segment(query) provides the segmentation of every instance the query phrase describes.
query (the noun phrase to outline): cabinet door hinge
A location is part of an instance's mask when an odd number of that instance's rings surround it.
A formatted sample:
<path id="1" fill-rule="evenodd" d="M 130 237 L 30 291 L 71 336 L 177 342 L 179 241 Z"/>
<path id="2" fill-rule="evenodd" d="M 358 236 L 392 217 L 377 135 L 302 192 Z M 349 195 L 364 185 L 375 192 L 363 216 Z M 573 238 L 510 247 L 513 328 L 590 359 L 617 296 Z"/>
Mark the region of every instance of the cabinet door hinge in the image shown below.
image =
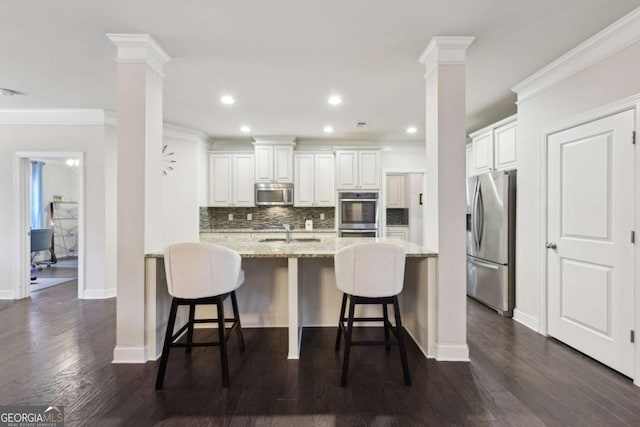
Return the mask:
<path id="1" fill-rule="evenodd" d="M 635 332 L 636 331 L 632 330 L 630 332 L 630 342 L 633 343 L 635 342 Z"/>
<path id="2" fill-rule="evenodd" d="M 631 231 L 631 243 L 634 244 L 635 244 L 635 231 Z"/>

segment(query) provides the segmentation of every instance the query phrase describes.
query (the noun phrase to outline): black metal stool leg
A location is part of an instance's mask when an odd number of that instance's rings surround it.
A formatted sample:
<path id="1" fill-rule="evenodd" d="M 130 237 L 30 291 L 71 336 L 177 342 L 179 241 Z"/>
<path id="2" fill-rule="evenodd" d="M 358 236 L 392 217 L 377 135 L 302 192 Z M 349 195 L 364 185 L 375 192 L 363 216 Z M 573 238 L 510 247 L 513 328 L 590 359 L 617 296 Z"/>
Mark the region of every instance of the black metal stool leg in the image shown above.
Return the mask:
<path id="1" fill-rule="evenodd" d="M 222 297 L 217 297 L 218 324 L 218 328 L 220 345 L 220 354 L 222 370 L 223 380 L 223 387 L 229 387 L 229 372 L 227 352 L 225 333 L 224 309 Z"/>
<path id="2" fill-rule="evenodd" d="M 194 326 L 195 310 L 195 305 L 196 304 L 193 303 L 189 304 L 189 315 L 187 337 L 187 343 L 192 343 L 193 341 Z M 191 353 L 192 347 L 187 345 L 186 349 L 186 353 L 189 354 Z"/>
<path id="3" fill-rule="evenodd" d="M 235 291 L 231 291 L 231 298 L 234 315 L 237 323 L 237 332 L 239 343 L 239 347 L 241 352 L 245 352 L 245 347 L 241 325 L 239 312 L 237 300 Z"/>
<path id="4" fill-rule="evenodd" d="M 411 382 L 408 364 L 404 339 L 404 332 L 402 324 L 398 301 L 397 296 L 393 296 L 393 301 L 396 324 L 397 335 L 401 358 L 404 378 L 405 385 L 411 385 Z"/>
<path id="5" fill-rule="evenodd" d="M 339 322 L 338 323 L 338 329 L 336 338 L 335 349 L 336 353 L 340 348 L 342 334 L 343 322 L 346 306 L 347 299 L 347 295 L 343 293 Z"/>
<path id="6" fill-rule="evenodd" d="M 345 346 L 343 366 L 342 371 L 341 386 L 346 388 L 348 381 L 348 374 L 349 362 L 353 329 L 354 315 L 355 306 L 354 297 L 351 296 L 349 299 L 349 313 L 347 329 L 345 333 Z"/>
<path id="7" fill-rule="evenodd" d="M 177 300 L 173 297 L 171 306 L 170 311 L 161 358 L 157 376 L 157 379 L 155 387 L 157 391 L 158 390 L 162 389 L 167 365 L 168 358 L 170 350 L 170 346 L 172 343 L 173 331 L 174 329 L 178 304 Z"/>
<path id="8" fill-rule="evenodd" d="M 391 346 L 390 345 L 389 321 L 388 318 L 388 308 L 386 303 L 383 303 L 382 306 L 383 310 L 384 324 L 384 332 L 385 340 L 387 344 L 385 346 L 386 351 L 390 351 Z"/>

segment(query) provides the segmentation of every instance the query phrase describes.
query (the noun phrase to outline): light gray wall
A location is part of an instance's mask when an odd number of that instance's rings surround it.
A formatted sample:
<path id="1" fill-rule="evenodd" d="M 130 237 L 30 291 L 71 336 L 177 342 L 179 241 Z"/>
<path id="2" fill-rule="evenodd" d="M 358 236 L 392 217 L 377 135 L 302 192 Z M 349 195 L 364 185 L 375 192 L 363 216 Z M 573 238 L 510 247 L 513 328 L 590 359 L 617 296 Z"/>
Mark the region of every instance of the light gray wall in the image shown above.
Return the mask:
<path id="1" fill-rule="evenodd" d="M 542 228 L 540 208 L 543 195 L 540 182 L 541 164 L 546 160 L 542 158 L 541 150 L 543 129 L 570 118 L 632 95 L 640 93 L 640 43 L 636 43 L 588 68 L 561 83 L 518 105 L 518 202 L 517 215 L 516 316 L 523 315 L 534 327 L 539 320 L 539 303 L 541 279 L 540 238 Z"/>

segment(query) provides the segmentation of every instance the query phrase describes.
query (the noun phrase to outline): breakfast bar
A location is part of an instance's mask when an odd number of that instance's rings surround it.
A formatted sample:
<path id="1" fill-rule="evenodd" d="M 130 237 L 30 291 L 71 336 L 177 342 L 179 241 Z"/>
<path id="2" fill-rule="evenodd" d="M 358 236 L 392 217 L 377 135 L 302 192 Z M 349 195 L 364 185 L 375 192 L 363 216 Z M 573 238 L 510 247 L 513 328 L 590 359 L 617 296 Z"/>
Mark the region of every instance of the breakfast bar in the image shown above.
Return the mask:
<path id="1" fill-rule="evenodd" d="M 225 246 L 241 254 L 246 283 L 237 290 L 243 327 L 288 327 L 288 359 L 299 359 L 303 326 L 337 326 L 341 294 L 335 287 L 333 272 L 333 257 L 338 250 L 349 245 L 374 241 L 369 238 L 342 238 L 331 235 L 319 237 L 296 236 L 288 242 L 283 238 L 273 238 L 237 234 L 201 233 L 199 241 Z M 435 300 L 437 253 L 404 240 L 389 238 L 376 238 L 375 241 L 395 243 L 406 251 L 406 262 L 404 287 L 399 297 L 404 327 L 427 357 L 433 357 L 435 349 Z M 161 352 L 171 298 L 167 292 L 163 255 L 160 251 L 145 255 L 145 337 L 148 360 L 156 360 Z M 185 322 L 186 313 L 179 313 L 178 326 Z M 366 307 L 365 310 L 374 310 L 378 307 Z M 197 317 L 207 315 L 198 313 Z"/>

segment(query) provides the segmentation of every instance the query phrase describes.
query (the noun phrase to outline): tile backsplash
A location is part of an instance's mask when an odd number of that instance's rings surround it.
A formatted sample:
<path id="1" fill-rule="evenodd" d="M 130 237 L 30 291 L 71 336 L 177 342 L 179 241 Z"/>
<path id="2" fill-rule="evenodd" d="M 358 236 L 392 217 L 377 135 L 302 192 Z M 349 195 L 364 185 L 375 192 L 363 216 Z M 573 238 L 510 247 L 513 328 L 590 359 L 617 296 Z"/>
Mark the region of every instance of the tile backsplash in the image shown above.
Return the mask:
<path id="1" fill-rule="evenodd" d="M 276 207 L 200 207 L 200 231 L 225 229 L 252 228 L 262 227 L 267 228 L 280 228 L 285 223 L 290 223 L 296 229 L 304 229 L 305 220 L 308 215 L 312 215 L 314 229 L 335 229 L 335 207 L 292 207 L 278 206 Z M 228 218 L 229 214 L 233 214 L 234 219 L 230 222 Z M 247 214 L 252 214 L 252 220 L 247 220 Z M 320 214 L 324 214 L 325 220 L 320 220 Z"/>
<path id="2" fill-rule="evenodd" d="M 388 208 L 386 211 L 387 216 L 386 219 L 386 225 L 408 225 L 409 221 L 409 209 L 393 208 Z"/>

